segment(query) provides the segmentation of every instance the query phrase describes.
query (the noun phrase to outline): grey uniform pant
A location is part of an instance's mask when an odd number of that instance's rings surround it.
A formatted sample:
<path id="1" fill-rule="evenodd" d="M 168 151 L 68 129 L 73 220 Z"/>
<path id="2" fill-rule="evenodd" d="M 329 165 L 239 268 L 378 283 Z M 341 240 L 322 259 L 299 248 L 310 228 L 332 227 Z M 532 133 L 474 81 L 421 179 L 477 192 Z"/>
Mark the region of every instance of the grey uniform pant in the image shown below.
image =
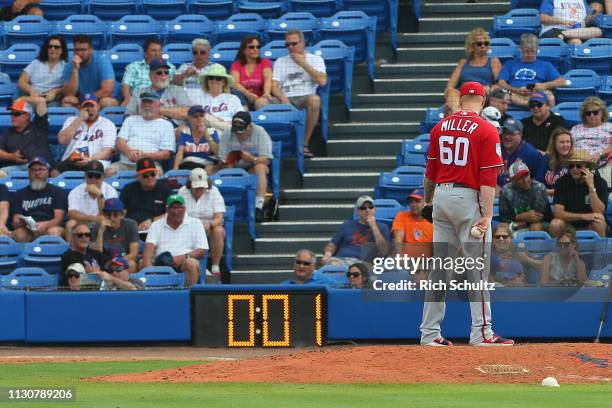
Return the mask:
<path id="1" fill-rule="evenodd" d="M 472 323 L 470 337 L 470 345 L 479 343 L 485 338 L 491 338 L 493 334 L 491 326 L 491 313 L 489 295 L 483 282 L 488 282 L 491 241 L 491 227 L 483 238 L 475 238 L 470 235 L 471 226 L 481 217 L 479 198 L 479 192 L 470 188 L 457 187 L 447 184 L 441 184 L 436 188 L 433 203 L 434 207 L 433 216 L 434 259 L 440 259 L 461 257 L 474 259 L 479 258 L 484 259 L 484 268 L 473 267 L 454 277 L 465 277 L 467 281 L 475 285 L 480 283 L 483 289 L 468 291 Z M 421 344 L 426 344 L 441 336 L 440 326 L 445 314 L 445 290 L 432 290 L 426 292 L 421 328 Z M 448 285 L 454 271 L 440 267 L 440 263 L 435 263 L 434 269 L 430 270 L 429 279 L 432 283 L 444 282 Z"/>

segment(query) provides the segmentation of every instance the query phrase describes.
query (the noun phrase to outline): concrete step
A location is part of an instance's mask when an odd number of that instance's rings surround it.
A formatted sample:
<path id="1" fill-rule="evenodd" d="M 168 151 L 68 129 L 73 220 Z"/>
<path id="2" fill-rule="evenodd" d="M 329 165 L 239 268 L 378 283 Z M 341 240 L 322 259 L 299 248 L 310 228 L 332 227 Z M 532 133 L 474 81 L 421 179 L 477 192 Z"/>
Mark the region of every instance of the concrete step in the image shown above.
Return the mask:
<path id="1" fill-rule="evenodd" d="M 442 63 L 453 63 L 456 65 L 459 60 L 460 59 L 465 57 L 465 50 L 463 46 L 441 46 L 435 47 L 412 46 L 408 47 L 399 47 L 397 51 L 398 57 L 398 62 L 403 63 L 433 63 L 437 64 Z"/>
<path id="2" fill-rule="evenodd" d="M 322 234 L 333 235 L 337 228 L 341 225 L 342 221 L 318 220 L 309 220 L 288 221 L 268 222 L 262 223 L 257 226 L 257 233 L 262 237 L 270 237 L 281 236 L 285 237 L 294 236 L 318 236 Z M 304 190 L 286 190 L 282 193 L 289 195 L 287 197 L 288 201 L 298 191 L 302 194 L 307 194 L 307 192 L 312 190 L 302 189 Z"/>
<path id="3" fill-rule="evenodd" d="M 395 156 L 336 156 L 334 157 L 318 157 L 311 159 L 306 162 L 306 172 L 317 171 L 358 171 L 385 168 L 395 165 Z"/>
<path id="4" fill-rule="evenodd" d="M 475 17 L 488 17 L 492 15 L 501 15 L 507 13 L 510 9 L 510 2 L 480 1 L 473 3 L 468 3 L 465 0 L 463 3 L 449 2 L 445 0 L 442 0 L 438 2 L 423 2 L 421 10 L 423 15 L 429 17 L 444 16 L 448 17 L 455 16 L 467 15 Z"/>
<path id="5" fill-rule="evenodd" d="M 376 155 L 394 155 L 398 153 L 401 147 L 401 139 L 376 138 L 376 134 L 372 134 L 372 139 L 366 140 L 362 140 L 358 143 L 354 143 L 354 140 L 329 140 L 327 144 L 327 151 L 329 156 L 338 156 L 342 155 L 347 156 L 360 156 L 366 153 Z"/>
<path id="6" fill-rule="evenodd" d="M 373 188 L 369 187 L 365 187 L 363 188 L 324 188 L 302 189 L 291 189 L 283 190 L 283 195 L 286 203 L 295 204 L 313 204 L 317 203 L 322 204 L 332 204 L 336 203 L 341 204 L 353 204 L 357 198 L 363 195 L 373 195 Z M 380 169 L 380 171 L 387 171 L 383 169 Z"/>
<path id="7" fill-rule="evenodd" d="M 417 134 L 419 131 L 419 121 L 412 122 L 404 121 L 380 122 L 364 122 L 334 123 L 330 124 L 330 140 L 371 140 L 377 138 L 391 139 L 404 138 L 409 134 Z"/>
<path id="8" fill-rule="evenodd" d="M 310 237 L 284 237 L 262 238 L 255 239 L 255 253 L 259 254 L 283 252 L 294 253 L 302 249 L 308 249 L 315 252 L 322 251 L 324 247 L 329 241 L 332 236 L 326 236 Z"/>
<path id="9" fill-rule="evenodd" d="M 428 106 L 439 105 L 444 102 L 444 96 L 443 92 L 398 92 L 394 93 L 361 93 L 353 96 L 353 107 L 358 108 L 366 108 L 371 107 L 376 108 L 391 105 L 400 106 L 406 108 L 419 108 L 423 109 Z M 420 116 L 417 120 L 421 120 Z"/>
<path id="10" fill-rule="evenodd" d="M 470 31 L 460 32 L 425 32 L 421 31 L 416 33 L 398 33 L 398 45 L 400 46 L 418 44 L 429 44 L 430 46 L 439 45 L 443 46 L 446 45 L 463 45 L 466 37 Z"/>
<path id="11" fill-rule="evenodd" d="M 450 62 L 388 62 L 380 64 L 376 67 L 377 78 L 415 77 L 443 77 L 448 78 L 456 66 L 458 60 Z M 368 82 L 367 72 L 364 67 L 363 69 L 355 69 L 353 77 L 353 83 L 358 82 Z M 408 45 L 401 48 L 415 48 L 421 51 L 422 47 Z M 447 48 L 452 45 L 445 44 L 435 46 L 439 48 Z M 343 99 L 338 96 L 338 103 L 343 103 Z M 358 92 L 353 92 L 354 97 Z"/>
<path id="12" fill-rule="evenodd" d="M 358 121 L 385 120 L 391 121 L 400 118 L 403 120 L 415 121 L 424 120 L 426 107 L 397 107 L 398 104 L 387 103 L 388 106 L 374 107 L 352 108 L 350 111 L 350 116 L 351 120 Z"/>
<path id="13" fill-rule="evenodd" d="M 446 87 L 446 84 L 449 78 L 377 78 L 374 82 L 374 88 L 376 93 L 388 93 L 392 92 L 407 93 L 443 92 Z"/>
<path id="14" fill-rule="evenodd" d="M 290 221 L 319 219 L 332 220 L 345 220 L 352 216 L 354 204 L 341 204 L 337 203 L 329 204 L 318 204 L 287 204 L 279 206 L 280 219 L 283 221 Z"/>
<path id="15" fill-rule="evenodd" d="M 493 19 L 492 15 L 475 17 L 470 16 L 449 14 L 445 16 L 427 17 L 419 19 L 419 32 L 439 31 L 440 27 L 444 27 L 444 32 L 455 32 L 462 33 L 471 31 L 474 27 L 481 27 L 488 31 L 492 26 Z"/>

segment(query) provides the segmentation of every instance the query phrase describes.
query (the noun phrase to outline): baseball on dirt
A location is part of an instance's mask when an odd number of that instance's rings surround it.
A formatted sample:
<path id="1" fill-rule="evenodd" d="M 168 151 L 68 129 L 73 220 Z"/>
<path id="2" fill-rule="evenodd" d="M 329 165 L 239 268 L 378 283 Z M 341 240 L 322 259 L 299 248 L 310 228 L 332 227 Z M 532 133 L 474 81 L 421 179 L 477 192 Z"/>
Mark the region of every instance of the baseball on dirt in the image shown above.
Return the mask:
<path id="1" fill-rule="evenodd" d="M 477 226 L 473 226 L 470 232 L 473 237 L 477 238 L 481 238 L 484 234 Z"/>
<path id="2" fill-rule="evenodd" d="M 547 387 L 560 387 L 559 383 L 558 382 L 555 377 L 547 377 L 543 379 L 541 385 Z"/>

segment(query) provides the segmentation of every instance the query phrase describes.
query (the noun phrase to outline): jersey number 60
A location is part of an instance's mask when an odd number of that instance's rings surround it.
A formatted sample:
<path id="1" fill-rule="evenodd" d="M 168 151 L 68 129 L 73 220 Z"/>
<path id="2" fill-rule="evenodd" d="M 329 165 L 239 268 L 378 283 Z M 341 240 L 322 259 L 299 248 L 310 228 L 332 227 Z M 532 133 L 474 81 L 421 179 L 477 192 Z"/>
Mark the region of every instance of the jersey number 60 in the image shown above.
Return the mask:
<path id="1" fill-rule="evenodd" d="M 443 136 L 439 137 L 440 161 L 443 164 L 454 164 L 458 166 L 466 166 L 468 158 L 469 139 L 465 137 L 461 137 L 455 138 L 451 136 Z M 454 152 L 453 149 L 453 144 L 454 146 Z"/>

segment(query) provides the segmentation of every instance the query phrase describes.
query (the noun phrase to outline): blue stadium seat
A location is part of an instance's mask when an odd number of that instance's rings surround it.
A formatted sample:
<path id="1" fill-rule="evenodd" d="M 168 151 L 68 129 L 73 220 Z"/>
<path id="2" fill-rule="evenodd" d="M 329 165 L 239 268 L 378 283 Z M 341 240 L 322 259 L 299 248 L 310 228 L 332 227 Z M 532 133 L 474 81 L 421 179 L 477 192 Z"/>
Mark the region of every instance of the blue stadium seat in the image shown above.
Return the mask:
<path id="1" fill-rule="evenodd" d="M 235 169 L 222 169 L 210 177 L 214 184 L 220 191 L 226 204 L 235 206 L 235 221 L 246 222 L 249 234 L 252 239 L 256 239 L 255 216 L 255 194 L 257 183 L 257 176 L 251 175 L 242 169 L 233 168 Z"/>
<path id="2" fill-rule="evenodd" d="M 5 275 L 9 273 L 18 267 L 20 260 L 21 254 L 23 249 L 23 245 L 17 243 L 11 238 L 7 236 L 0 236 L 0 275 Z"/>
<path id="3" fill-rule="evenodd" d="M 600 282 L 607 286 L 611 284 L 612 274 L 612 263 L 608 263 L 608 264 L 600 269 L 596 270 L 591 270 L 588 274 L 589 280 Z"/>
<path id="4" fill-rule="evenodd" d="M 601 80 L 600 76 L 592 70 L 588 69 L 577 69 L 567 72 L 564 76 L 566 82 L 566 86 L 557 88 L 554 91 L 556 103 L 571 102 L 582 102 L 586 98 L 590 96 L 596 96 L 597 92 L 601 85 Z"/>
<path id="5" fill-rule="evenodd" d="M 526 232 L 521 232 L 513 239 L 513 243 L 519 250 L 523 250 L 530 256 L 540 260 L 544 258 L 544 256 L 551 252 L 555 249 L 555 241 L 544 231 L 524 231 Z"/>
<path id="6" fill-rule="evenodd" d="M 179 169 L 173 169 L 169 170 L 164 174 L 163 179 L 172 180 L 172 186 L 177 184 L 181 186 L 181 187 L 185 185 L 190 176 L 191 170 Z M 175 188 L 178 189 L 178 187 Z"/>
<path id="7" fill-rule="evenodd" d="M 27 179 L 14 179 L 12 178 L 4 183 L 8 189 L 9 193 L 13 193 L 25 187 L 29 186 L 29 180 Z"/>
<path id="8" fill-rule="evenodd" d="M 267 34 L 269 40 L 280 40 L 284 42 L 285 34 L 288 30 L 295 29 L 299 29 L 304 35 L 306 45 L 312 44 L 318 40 L 318 36 L 319 20 L 309 12 L 289 12 L 274 20 L 270 20 L 268 25 Z"/>
<path id="9" fill-rule="evenodd" d="M 332 280 L 336 282 L 340 285 L 348 285 L 349 282 L 346 274 L 348 271 L 348 265 L 324 265 L 318 269 L 313 272 L 313 277 L 316 279 L 320 279 L 321 277 Z"/>
<path id="10" fill-rule="evenodd" d="M 0 108 L 0 132 L 4 132 L 5 131 L 12 126 L 11 115 L 11 111 L 10 111 L 6 108 L 2 107 L 4 108 Z M 1 58 L 1 54 L 0 52 L 0 56 Z"/>
<path id="11" fill-rule="evenodd" d="M 417 141 L 423 143 L 429 143 L 430 139 L 430 134 L 428 133 L 422 133 L 412 140 Z"/>
<path id="12" fill-rule="evenodd" d="M 24 43 L 20 44 L 15 44 L 0 53 L 0 71 L 9 75 L 12 81 L 16 83 L 23 69 L 33 60 L 38 57 L 40 50 L 39 46 L 35 44 L 27 44 Z"/>
<path id="13" fill-rule="evenodd" d="M 538 37 L 541 27 L 538 9 L 524 8 L 522 9 L 514 9 L 504 15 L 495 17 L 494 16 L 492 34 L 493 32 L 493 37 L 507 37 L 518 43 L 522 34 L 531 33 L 537 35 Z"/>
<path id="14" fill-rule="evenodd" d="M 265 58 L 267 58 L 273 62 L 277 59 L 288 54 L 287 48 L 286 48 L 284 40 L 275 40 L 269 42 L 261 47 L 260 55 Z"/>
<path id="15" fill-rule="evenodd" d="M 27 170 L 22 170 L 24 171 L 19 170 L 21 171 L 13 171 L 10 175 L 11 180 L 24 180 L 29 181 L 29 174 Z"/>
<path id="16" fill-rule="evenodd" d="M 325 143 L 327 143 L 329 135 L 329 108 L 331 95 L 330 89 L 331 85 L 331 81 L 327 80 L 325 85 L 317 87 L 316 93 L 320 98 L 321 103 L 319 123 L 322 137 Z"/>
<path id="17" fill-rule="evenodd" d="M 240 42 L 244 36 L 249 35 L 258 34 L 263 42 L 265 39 L 265 33 L 267 26 L 267 21 L 257 14 L 251 13 L 239 13 L 231 16 L 225 20 L 218 23 L 216 32 L 217 36 L 217 41 L 222 42 Z"/>
<path id="18" fill-rule="evenodd" d="M 234 3 L 232 0 L 189 0 L 189 5 L 190 13 L 204 15 L 211 20 L 224 20 L 230 17 L 235 12 Z"/>
<path id="19" fill-rule="evenodd" d="M 19 95 L 17 85 L 11 82 L 0 82 L 0 107 L 3 108 L 7 107 L 11 105 L 13 100 Z"/>
<path id="20" fill-rule="evenodd" d="M 318 17 L 328 17 L 341 10 L 342 10 L 342 4 L 341 0 L 289 0 L 289 7 L 292 12 L 309 12 Z"/>
<path id="21" fill-rule="evenodd" d="M 426 110 L 425 121 L 420 123 L 420 133 L 429 133 L 432 128 L 442 119 L 444 118 L 444 107 L 443 106 L 436 108 L 427 108 Z"/>
<path id="22" fill-rule="evenodd" d="M 49 107 L 48 110 L 49 130 L 48 135 L 49 142 L 53 144 L 57 144 L 58 142 L 57 135 L 62 128 L 64 123 L 69 117 L 78 116 L 79 112 L 77 108 L 61 107 Z"/>
<path id="23" fill-rule="evenodd" d="M 521 109 L 517 107 L 515 108 L 510 108 L 507 112 L 508 115 L 517 120 L 521 120 L 531 115 L 531 113 L 529 110 Z"/>
<path id="24" fill-rule="evenodd" d="M 588 40 L 581 45 L 575 46 L 571 55 L 572 67 L 575 69 L 591 69 L 600 75 L 609 75 L 612 71 L 612 39 L 608 38 L 594 38 L 589 40 Z"/>
<path id="25" fill-rule="evenodd" d="M 354 62 L 357 63 L 367 62 L 368 68 L 368 74 L 372 82 L 375 78 L 375 62 L 374 58 L 375 50 L 376 22 L 376 17 L 369 17 L 365 13 L 358 11 L 341 11 L 331 17 L 322 19 L 320 32 L 322 40 L 328 40 L 333 39 L 342 41 L 345 45 L 354 47 Z"/>
<path id="26" fill-rule="evenodd" d="M 69 249 L 69 244 L 60 237 L 44 235 L 37 238 L 32 242 L 25 245 L 23 255 L 24 265 L 30 267 L 38 267 L 42 268 L 51 274 L 59 275 L 64 271 L 61 271 L 61 256 Z"/>
<path id="27" fill-rule="evenodd" d="M 271 19 L 276 18 L 286 11 L 287 5 L 284 0 L 245 0 L 238 0 L 237 5 L 240 13 L 255 13 L 266 19 Z"/>
<path id="28" fill-rule="evenodd" d="M 166 266 L 152 266 L 143 269 L 137 273 L 134 273 L 129 276 L 133 279 L 137 279 L 141 281 L 147 290 L 152 289 L 183 289 L 185 278 L 184 273 L 177 273 L 172 267 Z"/>
<path id="29" fill-rule="evenodd" d="M 106 107 L 101 110 L 100 114 L 110 120 L 119 128 L 120 128 L 123 122 L 125 114 L 125 106 L 117 106 L 115 107 Z"/>
<path id="30" fill-rule="evenodd" d="M 74 36 L 81 34 L 85 34 L 91 36 L 94 49 L 98 50 L 107 48 L 108 24 L 104 22 L 94 15 L 82 14 L 75 14 L 77 15 L 72 15 L 57 23 L 57 33 L 67 40 L 68 43 L 72 43 Z"/>
<path id="31" fill-rule="evenodd" d="M 605 101 L 606 105 L 612 104 L 612 75 L 609 75 L 602 78 L 602 82 L 600 87 L 597 93 L 599 98 Z"/>
<path id="32" fill-rule="evenodd" d="M 89 13 L 95 15 L 103 20 L 116 20 L 122 18 L 123 16 L 136 14 L 138 13 L 137 0 L 89 0 Z"/>
<path id="33" fill-rule="evenodd" d="M 141 0 L 141 13 L 152 17 L 158 20 L 171 20 L 183 14 L 187 14 L 188 13 L 186 0 Z"/>
<path id="34" fill-rule="evenodd" d="M 49 20 L 62 20 L 72 15 L 82 14 L 86 5 L 86 1 L 74 0 L 42 0 L 39 5 L 39 6 L 43 11 L 44 16 Z"/>
<path id="35" fill-rule="evenodd" d="M 210 62 L 217 63 L 223 65 L 229 74 L 231 64 L 235 61 L 236 55 L 240 46 L 240 42 L 234 42 L 224 42 L 216 44 L 210 51 Z"/>
<path id="36" fill-rule="evenodd" d="M 401 205 L 406 205 L 408 193 L 413 189 L 422 187 L 423 181 L 423 174 L 418 174 L 414 168 L 405 169 L 404 166 L 397 168 L 391 172 L 382 172 L 379 177 L 378 185 L 375 188 L 375 198 L 378 199 L 383 198 L 397 200 Z"/>
<path id="37" fill-rule="evenodd" d="M 603 16 L 600 24 L 600 28 L 601 28 L 603 32 L 603 36 L 607 38 L 612 38 L 612 13 Z"/>
<path id="38" fill-rule="evenodd" d="M 111 44 L 116 45 L 122 43 L 134 44 L 133 43 L 141 44 L 147 39 L 151 37 L 161 37 L 163 40 L 162 31 L 163 25 L 148 15 L 129 15 L 121 17 L 118 21 L 111 22 L 109 28 L 111 39 Z"/>
<path id="39" fill-rule="evenodd" d="M 224 215 L 225 240 L 224 253 L 225 251 L 225 261 L 227 269 L 231 272 L 233 269 L 233 241 L 234 229 L 235 211 L 235 207 L 231 205 L 226 206 L 226 211 Z"/>
<path id="40" fill-rule="evenodd" d="M 182 42 L 177 43 L 172 43 L 166 44 L 163 48 L 163 52 L 162 56 L 165 60 L 169 61 L 176 66 L 180 66 L 182 64 L 186 62 L 191 62 L 193 59 L 192 51 L 192 47 L 190 43 Z"/>
<path id="41" fill-rule="evenodd" d="M 514 58 L 519 54 L 518 47 L 511 38 L 492 38 L 490 41 L 490 47 L 489 56 L 497 58 L 503 63 Z"/>
<path id="42" fill-rule="evenodd" d="M 405 165 L 404 161 L 405 157 L 410 157 L 410 155 L 424 155 L 426 156 L 429 145 L 429 142 L 423 142 L 417 141 L 413 139 L 409 139 L 404 141 L 403 139 L 400 152 L 397 154 L 396 158 L 397 166 Z"/>
<path id="43" fill-rule="evenodd" d="M 125 43 L 116 45 L 105 52 L 112 64 L 115 74 L 116 80 L 120 82 L 122 79 L 126 66 L 133 61 L 138 61 L 143 59 L 143 48 L 137 44 L 129 44 Z"/>
<path id="44" fill-rule="evenodd" d="M 342 92 L 344 95 L 345 106 L 349 111 L 352 106 L 352 83 L 354 59 L 354 47 L 348 47 L 338 40 L 324 40 L 309 48 L 310 52 L 323 58 L 325 63 L 328 82 L 330 83 L 330 93 L 334 94 Z"/>
<path id="45" fill-rule="evenodd" d="M 0 279 L 0 288 L 18 290 L 29 290 L 33 289 L 38 290 L 57 290 L 57 277 L 53 276 L 43 269 L 38 267 L 21 267 L 16 269 L 7 275 L 2 276 Z"/>
<path id="46" fill-rule="evenodd" d="M 269 176 L 270 182 L 273 198 L 277 200 L 280 199 L 280 183 L 281 171 L 282 149 L 282 143 L 279 141 L 272 141 L 272 148 L 273 158 L 270 162 L 270 171 Z"/>
<path id="47" fill-rule="evenodd" d="M 136 176 L 134 171 L 134 175 L 131 177 L 120 177 L 122 176 L 116 174 L 111 177 L 107 178 L 105 181 L 113 187 L 119 193 L 123 190 L 126 185 L 136 180 Z"/>
<path id="48" fill-rule="evenodd" d="M 56 186 L 61 188 L 67 193 L 68 193 L 75 188 L 84 183 L 84 175 L 81 176 L 81 178 L 73 177 L 63 177 L 63 172 L 60 176 L 53 178 L 49 178 L 49 183 Z"/>
<path id="49" fill-rule="evenodd" d="M 296 158 L 296 164 L 299 172 L 302 176 L 305 172 L 304 165 L 304 156 L 303 152 L 304 138 L 305 112 L 297 109 L 293 105 L 270 104 L 259 110 L 251 113 L 254 123 L 264 127 L 273 141 L 278 141 L 282 143 L 281 153 L 281 157 L 292 157 Z"/>
<path id="50" fill-rule="evenodd" d="M 570 46 L 562 40 L 558 38 L 543 38 L 538 41 L 539 48 L 537 57 L 538 59 L 547 61 L 554 65 L 557 70 L 561 73 L 566 73 L 570 65 L 569 59 L 570 51 Z"/>
<path id="51" fill-rule="evenodd" d="M 607 244 L 607 239 L 601 237 L 595 231 L 585 230 L 576 231 L 576 235 L 578 247 L 578 252 L 585 262 L 594 269 L 598 269 L 604 266 L 603 261 Z"/>
<path id="52" fill-rule="evenodd" d="M 54 23 L 46 20 L 42 17 L 34 15 L 23 15 L 17 17 L 10 21 L 9 21 L 4 24 L 4 35 L 6 44 L 18 44 L 20 43 L 42 45 L 46 38 L 54 32 Z"/>
<path id="53" fill-rule="evenodd" d="M 575 125 L 581 123 L 581 119 L 579 114 L 579 110 L 582 103 L 580 102 L 567 102 L 558 104 L 551 109 L 552 112 L 559 114 L 564 118 L 569 129 Z"/>
<path id="54" fill-rule="evenodd" d="M 212 43 L 216 42 L 215 29 L 216 31 L 216 24 L 203 15 L 191 14 L 186 14 L 177 17 L 173 20 L 165 22 L 166 30 L 166 40 L 168 43 L 179 42 L 185 42 L 190 43 L 195 38 L 203 38 L 207 39 Z"/>
<path id="55" fill-rule="evenodd" d="M 369 16 L 377 18 L 377 32 L 388 32 L 390 35 L 390 39 L 391 45 L 394 50 L 398 48 L 397 39 L 398 2 L 398 0 L 344 0 L 344 10 L 351 11 L 361 11 L 365 13 Z"/>

